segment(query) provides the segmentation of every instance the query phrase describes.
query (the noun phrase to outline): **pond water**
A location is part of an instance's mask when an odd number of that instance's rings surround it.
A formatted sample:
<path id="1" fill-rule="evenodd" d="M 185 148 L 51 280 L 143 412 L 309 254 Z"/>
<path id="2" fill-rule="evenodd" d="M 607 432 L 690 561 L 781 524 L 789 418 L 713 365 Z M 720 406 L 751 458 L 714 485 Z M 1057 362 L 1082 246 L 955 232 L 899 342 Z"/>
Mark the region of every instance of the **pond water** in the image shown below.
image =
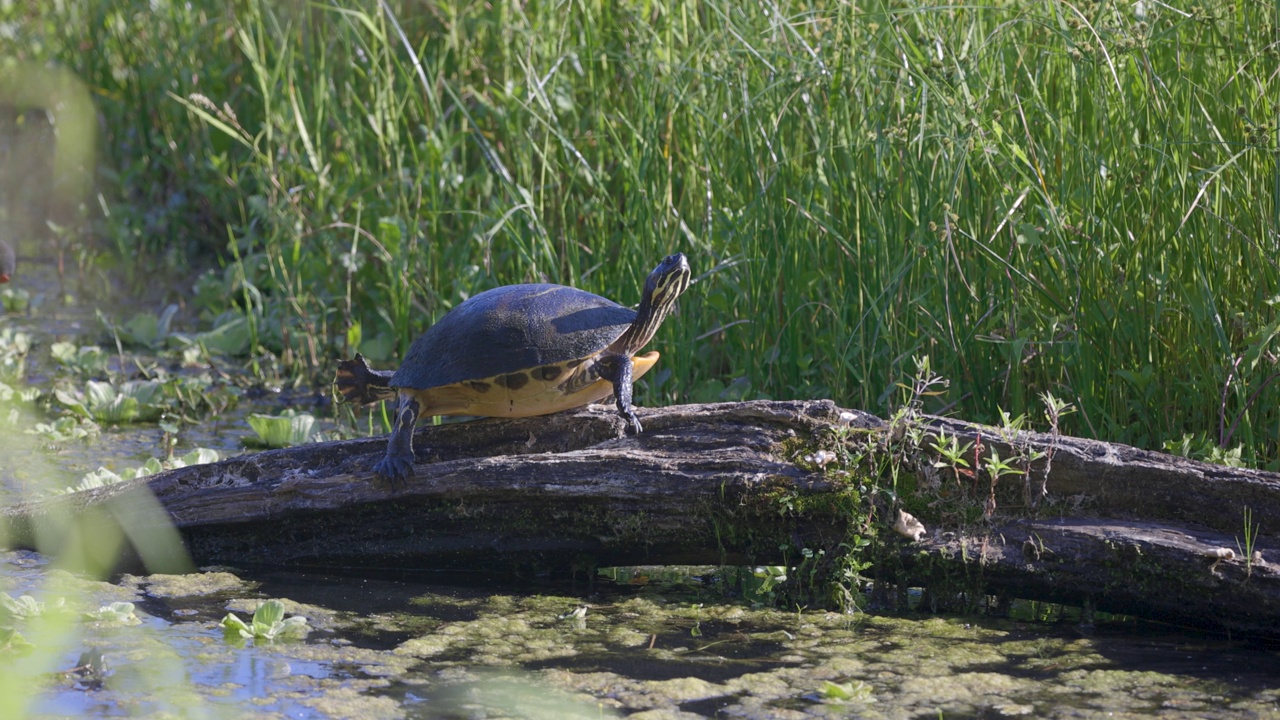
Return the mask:
<path id="1" fill-rule="evenodd" d="M 608 571 L 578 582 L 421 573 L 387 577 L 206 568 L 188 576 L 118 576 L 102 582 L 65 569 L 58 559 L 23 550 L 0 552 L 0 642 L 0 718 L 116 716 L 315 718 L 579 718 L 807 717 L 942 718 L 1050 717 L 1280 718 L 1280 649 L 1103 615 L 1084 625 L 1074 609 L 1017 602 L 1008 617 L 875 614 L 759 607 L 740 592 L 730 568 L 637 568 Z M 107 427 L 89 438 L 56 440 L 24 432 L 35 422 L 51 422 L 54 411 L 38 404 L 14 409 L 0 433 L 0 485 L 11 497 L 30 492 L 33 473 L 54 476 L 53 487 L 69 486 L 90 469 L 131 467 L 166 451 L 166 434 L 154 423 Z M 24 381 L 49 388 L 60 375 L 47 353 L 54 339 L 92 345 L 103 339 L 95 316 L 49 302 L 50 267 L 25 265 L 23 278 L 39 290 L 31 313 L 0 315 L 0 332 L 16 328 L 37 337 Z M 232 410 L 180 431 L 177 454 L 197 446 L 241 453 L 248 411 L 278 412 L 285 404 L 325 412 L 308 392 L 289 396 L 248 390 Z M 245 620 L 266 599 L 282 600 L 286 616 L 304 616 L 309 630 L 304 638 L 229 639 L 218 623 L 230 612 Z M 137 354 L 112 350 L 115 374 Z"/>
<path id="2" fill-rule="evenodd" d="M 1268 648 L 1116 620 L 1101 620 L 1086 630 L 1067 612 L 1049 621 L 973 617 L 897 616 L 754 608 L 715 589 L 714 568 L 654 569 L 644 582 L 617 583 L 601 578 L 591 586 L 519 585 L 492 578 L 357 578 L 295 573 L 237 574 L 223 570 L 184 576 L 125 576 L 108 583 L 76 579 L 31 552 L 0 555 L 0 580 L 11 595 L 35 593 L 50 607 L 58 596 L 89 609 L 113 601 L 133 601 L 138 624 L 99 622 L 48 623 L 23 634 L 54 661 L 48 668 L 10 656 L 14 672 L 31 672 L 31 717 L 170 713 L 182 717 L 256 716 L 297 718 L 686 717 L 788 718 L 846 716 L 879 718 L 1056 717 L 1264 718 L 1280 716 L 1280 653 Z M 312 630 L 303 641 L 229 642 L 216 624 L 229 611 L 247 617 L 263 598 L 284 598 L 287 615 L 304 614 Z M 106 659 L 104 673 L 66 673 L 94 649 Z M 1045 611 L 1022 603 L 1013 615 Z"/>

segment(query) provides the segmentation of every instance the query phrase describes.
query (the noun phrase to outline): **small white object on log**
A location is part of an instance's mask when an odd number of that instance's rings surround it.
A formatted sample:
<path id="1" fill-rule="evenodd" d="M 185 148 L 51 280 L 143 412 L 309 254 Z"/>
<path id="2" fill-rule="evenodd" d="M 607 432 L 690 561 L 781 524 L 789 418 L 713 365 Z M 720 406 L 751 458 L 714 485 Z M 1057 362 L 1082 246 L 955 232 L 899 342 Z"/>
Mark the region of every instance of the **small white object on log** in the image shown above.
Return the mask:
<path id="1" fill-rule="evenodd" d="M 893 529 L 900 534 L 914 541 L 919 541 L 927 532 L 925 526 L 911 514 L 899 509 L 897 521 L 893 524 Z"/>

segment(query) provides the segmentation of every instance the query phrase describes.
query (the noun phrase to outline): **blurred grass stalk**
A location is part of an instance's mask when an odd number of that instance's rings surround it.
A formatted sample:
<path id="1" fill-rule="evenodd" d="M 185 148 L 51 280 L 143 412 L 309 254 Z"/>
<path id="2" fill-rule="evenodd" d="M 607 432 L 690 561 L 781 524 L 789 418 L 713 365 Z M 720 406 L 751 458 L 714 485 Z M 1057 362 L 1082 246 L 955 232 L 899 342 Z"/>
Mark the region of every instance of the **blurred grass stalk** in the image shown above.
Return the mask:
<path id="1" fill-rule="evenodd" d="M 541 280 L 572 283 L 630 304 L 655 259 L 677 248 L 689 254 L 703 278 L 656 341 L 666 356 L 642 401 L 831 396 L 844 405 L 885 412 L 921 354 L 954 383 L 946 399 L 963 418 L 991 421 L 1000 410 L 1041 415 L 1034 398 L 1046 390 L 1079 406 L 1063 431 L 1150 446 L 1193 432 L 1208 444 L 1242 444 L 1253 461 L 1279 467 L 1280 175 L 1277 171 L 1277 5 L 1259 0 L 1197 4 L 1032 2 L 937 6 L 918 2 L 707 2 L 581 3 L 192 0 L 65 1 L 3 10 L 24 20 L 9 52 L 64 61 L 97 89 L 118 185 L 115 241 L 126 251 L 164 252 L 177 227 L 185 227 L 231 259 L 225 312 L 253 315 L 253 354 L 321 375 L 354 339 L 368 355 L 392 360 L 435 318 L 465 297 L 495 284 Z M 165 220 L 128 215 L 139 202 Z"/>
<path id="2" fill-rule="evenodd" d="M 31 643 L 25 650 L 19 647 L 0 647 L 3 670 L 0 674 L 0 717 L 19 719 L 29 716 L 42 691 L 57 683 L 58 672 L 67 670 L 83 647 L 84 636 L 79 611 L 87 607 L 86 587 L 119 571 L 118 561 L 122 555 L 133 555 L 152 573 L 183 573 L 195 570 L 184 544 L 150 489 L 143 485 L 120 494 L 99 506 L 77 509 L 75 504 L 51 505 L 30 530 L 35 548 L 52 561 L 42 571 L 39 586 L 32 594 L 50 610 L 33 617 L 17 619 L 8 630 L 20 630 L 19 644 Z M 0 425 L 0 458 L 23 458 L 19 476 L 25 484 L 22 488 L 0 487 L 0 496 L 6 504 L 27 494 L 34 497 L 58 487 L 62 473 L 43 457 L 37 437 L 20 432 L 14 427 Z M 23 569 L 0 569 L 0 591 L 12 591 L 12 578 L 25 574 Z M 0 548 L 8 548 L 13 539 L 6 534 L 6 526 L 0 526 Z M 9 562 L 17 558 L 5 552 L 0 562 Z M 170 664 L 176 659 L 166 652 Z"/>

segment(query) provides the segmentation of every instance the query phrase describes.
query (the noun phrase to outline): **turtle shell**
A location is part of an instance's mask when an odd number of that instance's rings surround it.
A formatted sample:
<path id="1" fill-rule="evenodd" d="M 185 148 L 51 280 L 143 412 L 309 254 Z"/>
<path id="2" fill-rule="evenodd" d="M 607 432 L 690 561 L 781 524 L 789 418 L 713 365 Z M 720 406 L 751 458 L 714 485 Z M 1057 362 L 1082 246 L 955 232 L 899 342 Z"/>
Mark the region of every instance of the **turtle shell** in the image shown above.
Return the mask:
<path id="1" fill-rule="evenodd" d="M 552 284 L 525 284 L 499 287 L 476 295 L 454 308 L 415 340 L 389 384 L 394 388 L 425 390 L 590 358 L 606 348 L 632 324 L 637 312 L 602 297 L 574 288 Z"/>

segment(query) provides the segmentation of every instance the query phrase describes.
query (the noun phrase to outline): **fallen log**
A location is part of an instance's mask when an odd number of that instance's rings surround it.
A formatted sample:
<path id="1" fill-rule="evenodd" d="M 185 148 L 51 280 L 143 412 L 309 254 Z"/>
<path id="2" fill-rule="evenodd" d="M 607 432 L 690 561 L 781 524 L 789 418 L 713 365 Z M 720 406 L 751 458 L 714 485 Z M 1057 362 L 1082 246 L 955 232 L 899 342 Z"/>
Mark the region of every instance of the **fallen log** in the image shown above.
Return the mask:
<path id="1" fill-rule="evenodd" d="M 1058 601 L 1179 622 L 1280 636 L 1280 556 L 1274 524 L 1280 516 L 1280 474 L 1213 465 L 1091 440 L 991 428 L 939 418 L 919 417 L 912 433 L 890 428 L 880 418 L 839 408 L 829 401 L 755 402 L 640 409 L 645 433 L 628 436 L 616 414 L 603 406 L 539 418 L 485 420 L 420 428 L 415 475 L 399 490 L 374 480 L 369 469 L 385 448 L 385 438 L 343 441 L 251 454 L 60 498 L 26 502 L 0 510 L 0 542 L 56 552 L 60 533 L 47 530 L 88 509 L 105 508 L 132 537 L 156 537 L 157 526 L 172 523 L 196 563 L 327 569 L 522 569 L 535 571 L 636 564 L 794 564 L 801 549 L 822 550 L 828 564 L 848 549 L 851 535 L 878 530 L 869 574 L 898 584 L 954 586 L 957 576 L 967 579 L 962 591 Z M 1027 473 L 993 483 L 982 473 L 935 468 L 937 439 L 943 434 L 977 442 Z M 910 503 L 929 527 L 917 542 L 899 539 L 888 530 L 897 501 Z M 896 496 L 880 489 L 882 466 L 866 460 L 892 458 L 914 481 Z M 951 511 L 965 503 L 992 512 L 962 521 Z M 1261 523 L 1261 533 L 1244 533 L 1243 508 Z"/>
<path id="2" fill-rule="evenodd" d="M 1238 548 L 1238 537 L 1196 526 L 1125 519 L 1063 518 L 1006 522 L 982 535 L 939 534 L 921 542 L 924 553 L 904 555 L 901 580 L 913 585 L 955 587 L 956 572 L 978 572 L 983 590 L 1012 598 L 1036 598 L 1195 627 L 1233 630 L 1251 637 L 1280 638 L 1280 565 L 1260 559 L 1263 550 L 1246 556 Z M 1277 553 L 1273 543 L 1265 554 L 1274 559 Z"/>
<path id="3" fill-rule="evenodd" d="M 214 464 L 192 466 L 71 496 L 22 504 L 0 511 L 11 544 L 31 544 L 42 522 L 79 508 L 111 504 L 117 513 L 128 513 L 133 504 L 118 499 L 146 489 L 167 512 L 167 519 L 149 514 L 121 517 L 121 523 L 135 528 L 171 520 L 196 563 L 327 567 L 475 569 L 538 568 L 649 563 L 692 564 L 777 559 L 779 541 L 821 546 L 842 539 L 847 520 L 833 512 L 814 512 L 783 527 L 774 494 L 830 491 L 832 482 L 779 456 L 777 448 L 790 439 L 814 434 L 836 420 L 836 407 L 827 401 L 670 407 L 642 411 L 645 433 L 627 436 L 617 413 L 603 407 L 530 419 L 484 420 L 419 428 L 414 443 L 418 451 L 415 473 L 400 490 L 375 479 L 369 469 L 386 448 L 386 437 L 324 443 L 239 456 Z"/>

